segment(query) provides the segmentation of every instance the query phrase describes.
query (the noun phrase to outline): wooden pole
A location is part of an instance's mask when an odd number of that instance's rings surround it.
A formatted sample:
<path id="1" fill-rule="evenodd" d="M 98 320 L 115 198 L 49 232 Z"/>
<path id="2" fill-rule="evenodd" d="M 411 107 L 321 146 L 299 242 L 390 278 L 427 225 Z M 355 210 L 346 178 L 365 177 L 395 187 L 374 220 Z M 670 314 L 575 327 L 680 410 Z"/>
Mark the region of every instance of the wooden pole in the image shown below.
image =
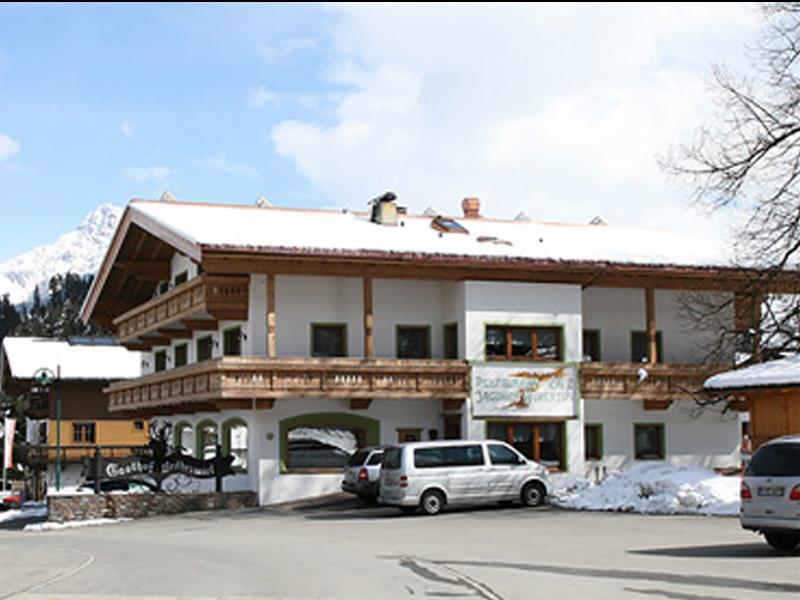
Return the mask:
<path id="1" fill-rule="evenodd" d="M 373 306 L 373 287 L 371 278 L 363 278 L 363 300 L 364 322 L 364 354 L 365 358 L 372 358 L 374 355 L 374 344 L 373 327 L 374 323 Z"/>
<path id="2" fill-rule="evenodd" d="M 273 274 L 267 274 L 267 353 L 268 357 L 277 357 L 276 336 L 276 276 Z"/>
<path id="3" fill-rule="evenodd" d="M 657 333 L 655 315 L 655 306 L 654 289 L 648 286 L 645 290 L 646 321 L 648 342 L 648 363 L 653 364 L 658 363 L 658 352 Z"/>

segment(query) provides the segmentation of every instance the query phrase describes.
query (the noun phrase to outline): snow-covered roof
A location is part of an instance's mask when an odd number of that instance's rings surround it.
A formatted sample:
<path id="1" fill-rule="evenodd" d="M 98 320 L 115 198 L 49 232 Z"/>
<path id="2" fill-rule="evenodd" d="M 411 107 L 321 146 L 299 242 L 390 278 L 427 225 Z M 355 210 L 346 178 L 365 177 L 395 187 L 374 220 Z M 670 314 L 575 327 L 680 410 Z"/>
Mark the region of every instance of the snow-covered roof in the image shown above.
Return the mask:
<path id="1" fill-rule="evenodd" d="M 21 337 L 5 337 L 2 346 L 4 359 L 8 365 L 11 376 L 16 379 L 31 379 L 36 371 L 46 367 L 55 373 L 59 366 L 62 380 L 116 380 L 138 377 L 141 373 L 141 354 L 116 345 L 94 345 L 74 344 L 64 341 L 43 338 Z"/>
<path id="2" fill-rule="evenodd" d="M 473 219 L 455 218 L 469 233 L 442 233 L 431 226 L 432 217 L 401 215 L 399 227 L 383 226 L 372 223 L 366 213 L 341 210 L 314 210 L 134 200 L 130 204 L 130 209 L 161 225 L 194 246 L 238 249 L 292 249 L 321 252 L 327 251 L 344 253 L 373 252 L 477 258 L 481 257 L 544 260 L 597 261 L 642 265 L 721 266 L 728 264 L 725 248 L 720 241 L 653 228 L 567 224 L 519 220 Z"/>
<path id="3" fill-rule="evenodd" d="M 800 385 L 800 355 L 794 355 L 789 357 L 757 364 L 740 369 L 724 372 L 713 376 L 705 381 L 704 388 L 711 390 L 741 389 L 759 387 Z"/>

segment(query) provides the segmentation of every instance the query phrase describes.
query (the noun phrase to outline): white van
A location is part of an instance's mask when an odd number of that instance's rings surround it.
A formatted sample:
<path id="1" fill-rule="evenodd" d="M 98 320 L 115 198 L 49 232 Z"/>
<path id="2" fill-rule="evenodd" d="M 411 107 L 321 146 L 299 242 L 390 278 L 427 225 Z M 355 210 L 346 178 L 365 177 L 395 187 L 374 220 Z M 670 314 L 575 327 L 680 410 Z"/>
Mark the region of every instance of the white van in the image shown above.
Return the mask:
<path id="1" fill-rule="evenodd" d="M 418 442 L 386 447 L 384 452 L 379 490 L 379 503 L 397 506 L 405 512 L 414 512 L 419 509 L 430 515 L 438 514 L 446 504 L 477 504 L 520 500 L 525 506 L 537 506 L 543 503 L 548 493 L 547 468 L 527 459 L 505 442 L 490 440 L 478 441 L 457 440 L 453 441 Z"/>

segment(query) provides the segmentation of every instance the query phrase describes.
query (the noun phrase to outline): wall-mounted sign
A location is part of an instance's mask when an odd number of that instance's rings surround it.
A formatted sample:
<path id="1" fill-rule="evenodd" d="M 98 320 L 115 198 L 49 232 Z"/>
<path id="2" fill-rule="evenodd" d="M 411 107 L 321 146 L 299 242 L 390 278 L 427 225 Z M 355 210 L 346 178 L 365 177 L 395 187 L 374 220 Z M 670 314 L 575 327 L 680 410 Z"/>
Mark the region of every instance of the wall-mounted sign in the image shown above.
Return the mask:
<path id="1" fill-rule="evenodd" d="M 511 366 L 507 363 L 500 365 L 472 365 L 472 412 L 474 417 L 558 417 L 573 418 L 577 416 L 577 403 L 579 398 L 577 369 L 574 365 L 544 366 L 525 364 Z"/>

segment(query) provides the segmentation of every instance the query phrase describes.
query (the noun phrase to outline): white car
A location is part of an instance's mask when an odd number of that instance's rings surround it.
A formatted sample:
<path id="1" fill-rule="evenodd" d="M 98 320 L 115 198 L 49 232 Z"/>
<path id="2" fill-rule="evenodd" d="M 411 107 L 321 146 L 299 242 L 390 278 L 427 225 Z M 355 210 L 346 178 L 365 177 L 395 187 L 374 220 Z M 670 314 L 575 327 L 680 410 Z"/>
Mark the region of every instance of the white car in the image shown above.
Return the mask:
<path id="1" fill-rule="evenodd" d="M 800 544 L 800 434 L 773 439 L 759 447 L 753 456 L 745 472 L 741 485 L 740 499 L 741 497 L 740 521 L 743 528 L 764 534 L 766 541 L 774 548 L 785 551 L 792 550 Z"/>
<path id="2" fill-rule="evenodd" d="M 357 450 L 350 458 L 345 468 L 344 475 L 341 485 L 343 491 L 356 494 L 364 504 L 372 504 L 377 501 L 380 472 L 383 453 L 383 447 L 369 447 Z"/>
<path id="3" fill-rule="evenodd" d="M 517 500 L 528 506 L 538 506 L 544 502 L 548 492 L 547 469 L 538 463 L 527 459 L 506 443 L 492 440 L 478 441 L 459 440 L 455 441 L 417 442 L 385 448 L 381 470 L 379 503 L 395 506 L 408 513 L 420 510 L 429 515 L 436 515 L 447 505 L 497 503 Z"/>

